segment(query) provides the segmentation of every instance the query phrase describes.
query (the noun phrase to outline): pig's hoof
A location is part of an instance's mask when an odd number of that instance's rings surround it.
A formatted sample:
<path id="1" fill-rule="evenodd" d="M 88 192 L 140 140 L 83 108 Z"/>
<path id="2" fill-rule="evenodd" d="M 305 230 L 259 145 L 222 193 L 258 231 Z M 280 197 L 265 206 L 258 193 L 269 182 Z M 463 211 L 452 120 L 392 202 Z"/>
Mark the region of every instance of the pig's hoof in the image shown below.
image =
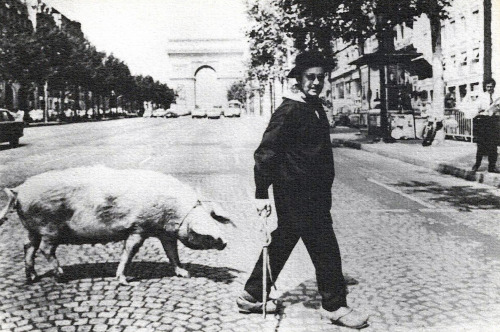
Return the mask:
<path id="1" fill-rule="evenodd" d="M 117 277 L 117 278 L 119 285 L 128 286 L 129 284 L 130 278 L 128 278 L 125 276 L 121 276 Z"/>
<path id="2" fill-rule="evenodd" d="M 38 276 L 35 272 L 31 272 L 33 273 L 26 274 L 26 284 L 31 284 L 37 281 L 38 280 Z"/>
<path id="3" fill-rule="evenodd" d="M 57 273 L 55 276 L 55 278 L 56 282 L 61 283 L 67 283 L 69 280 L 68 276 L 65 274 Z"/>
<path id="4" fill-rule="evenodd" d="M 176 277 L 177 276 L 187 278 L 191 277 L 190 276 L 190 273 L 186 270 L 180 267 L 176 267 L 175 270 Z"/>

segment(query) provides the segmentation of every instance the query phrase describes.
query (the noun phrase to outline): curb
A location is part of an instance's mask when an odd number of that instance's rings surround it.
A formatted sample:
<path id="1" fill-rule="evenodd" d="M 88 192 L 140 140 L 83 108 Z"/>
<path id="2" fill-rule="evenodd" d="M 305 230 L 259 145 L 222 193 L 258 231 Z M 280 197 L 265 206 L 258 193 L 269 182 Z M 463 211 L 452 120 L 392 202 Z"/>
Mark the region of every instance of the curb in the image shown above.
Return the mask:
<path id="1" fill-rule="evenodd" d="M 411 164 L 431 169 L 440 173 L 457 177 L 468 181 L 472 181 L 499 188 L 500 188 L 500 175 L 492 174 L 485 172 L 474 172 L 470 170 L 458 167 L 450 164 L 424 161 L 411 157 L 380 150 L 371 147 L 370 144 L 362 143 L 353 141 L 333 138 L 332 141 L 332 147 L 338 147 L 342 146 L 377 154 L 385 157 L 402 161 Z"/>

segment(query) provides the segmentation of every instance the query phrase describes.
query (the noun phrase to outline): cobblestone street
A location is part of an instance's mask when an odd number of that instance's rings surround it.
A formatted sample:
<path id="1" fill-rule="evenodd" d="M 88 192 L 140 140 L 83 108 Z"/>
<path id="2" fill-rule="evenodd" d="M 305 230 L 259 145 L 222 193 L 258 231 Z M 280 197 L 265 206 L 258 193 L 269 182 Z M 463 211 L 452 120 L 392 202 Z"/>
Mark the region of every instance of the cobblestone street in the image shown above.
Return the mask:
<path id="1" fill-rule="evenodd" d="M 322 321 L 317 311 L 321 302 L 317 290 L 313 266 L 302 243 L 297 246 L 279 278 L 272 296 L 283 300 L 285 309 L 276 315 L 246 315 L 238 312 L 235 301 L 259 253 L 262 241 L 253 205 L 252 154 L 266 123 L 260 119 L 248 118 L 211 121 L 180 118 L 175 120 L 155 119 L 120 120 L 109 123 L 86 124 L 27 130 L 25 144 L 17 149 L 1 151 L 0 184 L 2 188 L 20 183 L 29 176 L 46 170 L 80 165 L 103 164 L 117 168 L 134 167 L 152 169 L 171 174 L 200 189 L 205 199 L 217 200 L 232 217 L 237 227 L 226 227 L 230 244 L 222 251 L 195 251 L 179 245 L 179 257 L 193 276 L 187 279 L 175 276 L 158 239 L 148 239 L 135 258 L 127 274 L 135 278 L 128 287 L 120 285 L 114 278 L 123 244 L 59 246 L 57 254 L 68 280 L 61 284 L 54 280 L 42 255 L 37 255 L 36 266 L 40 279 L 32 285 L 25 284 L 23 245 L 25 232 L 13 211 L 0 229 L 0 331 L 9 331 L 345 331 L 349 330 Z M 342 254 L 344 272 L 357 279 L 360 284 L 349 287 L 348 304 L 370 314 L 370 326 L 363 331 L 497 331 L 500 324 L 500 229 L 498 223 L 498 190 L 442 175 L 422 168 L 355 150 L 335 149 L 337 177 L 334 184 L 332 212 L 335 230 Z M 91 139 L 95 128 L 104 125 L 109 128 L 97 139 Z M 474 210 L 478 196 L 484 198 L 491 205 Z M 71 153 L 79 159 L 58 159 Z M 470 195 L 463 195 L 465 188 Z"/>

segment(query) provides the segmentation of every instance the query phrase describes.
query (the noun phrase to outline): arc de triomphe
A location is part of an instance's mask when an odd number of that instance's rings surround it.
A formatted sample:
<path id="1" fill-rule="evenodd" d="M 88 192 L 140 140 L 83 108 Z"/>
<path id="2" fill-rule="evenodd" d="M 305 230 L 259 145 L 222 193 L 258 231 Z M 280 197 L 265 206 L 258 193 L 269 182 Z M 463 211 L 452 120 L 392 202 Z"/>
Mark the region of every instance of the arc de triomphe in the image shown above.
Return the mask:
<path id="1" fill-rule="evenodd" d="M 170 39 L 167 48 L 170 66 L 169 84 L 178 94 L 177 103 L 192 109 L 197 106 L 223 105 L 227 103 L 227 89 L 234 82 L 244 78 L 244 56 L 246 45 L 243 40 L 233 39 Z"/>

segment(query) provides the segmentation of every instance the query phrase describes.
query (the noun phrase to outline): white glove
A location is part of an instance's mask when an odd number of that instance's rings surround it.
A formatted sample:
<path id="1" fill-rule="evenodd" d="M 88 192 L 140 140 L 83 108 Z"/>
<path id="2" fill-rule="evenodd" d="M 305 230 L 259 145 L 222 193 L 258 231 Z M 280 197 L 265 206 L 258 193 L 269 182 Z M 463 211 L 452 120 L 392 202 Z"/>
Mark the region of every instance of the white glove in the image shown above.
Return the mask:
<path id="1" fill-rule="evenodd" d="M 272 210 L 271 203 L 269 199 L 257 199 L 255 200 L 255 204 L 257 211 L 258 215 L 264 217 L 269 217 L 271 214 Z"/>

